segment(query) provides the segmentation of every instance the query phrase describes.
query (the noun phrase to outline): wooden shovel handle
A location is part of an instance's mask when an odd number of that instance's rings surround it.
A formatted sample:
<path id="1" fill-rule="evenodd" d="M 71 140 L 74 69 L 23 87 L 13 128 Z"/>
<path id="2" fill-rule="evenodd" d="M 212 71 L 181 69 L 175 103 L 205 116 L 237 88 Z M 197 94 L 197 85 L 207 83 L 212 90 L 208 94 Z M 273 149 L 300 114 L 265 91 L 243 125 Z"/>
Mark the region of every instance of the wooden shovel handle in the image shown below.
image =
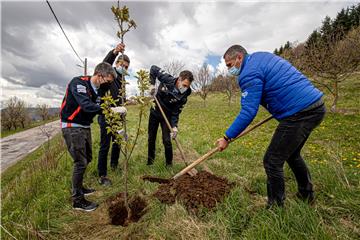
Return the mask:
<path id="1" fill-rule="evenodd" d="M 209 158 L 214 154 L 221 150 L 217 147 L 211 150 L 204 155 L 199 158 L 192 163 L 188 166 L 186 167 L 174 176 L 173 175 L 173 179 L 176 179 L 181 176 L 185 174 L 193 168 L 202 162 Z M 258 127 L 267 122 L 273 118 L 273 116 L 269 116 L 269 117 L 250 127 L 246 129 L 242 132 L 235 138 L 230 141 L 230 143 L 245 135 L 253 130 Z"/>

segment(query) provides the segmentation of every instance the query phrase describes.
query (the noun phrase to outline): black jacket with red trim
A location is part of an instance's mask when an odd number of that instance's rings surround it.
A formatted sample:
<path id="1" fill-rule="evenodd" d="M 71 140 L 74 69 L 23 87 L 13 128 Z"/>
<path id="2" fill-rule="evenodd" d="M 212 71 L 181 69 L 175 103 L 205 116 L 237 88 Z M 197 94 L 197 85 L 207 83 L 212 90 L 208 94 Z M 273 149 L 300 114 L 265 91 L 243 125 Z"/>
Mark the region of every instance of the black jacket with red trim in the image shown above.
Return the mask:
<path id="1" fill-rule="evenodd" d="M 178 125 L 179 118 L 180 112 L 181 114 L 183 108 L 187 101 L 187 98 L 192 92 L 190 88 L 185 92 L 181 94 L 176 87 L 176 83 L 178 79 L 167 73 L 164 70 L 154 65 L 150 69 L 150 84 L 155 85 L 156 78 L 160 81 L 160 85 L 159 85 L 156 96 L 161 106 L 166 114 L 170 116 L 170 123 L 173 128 Z M 159 111 L 158 106 L 154 109 Z"/>
<path id="2" fill-rule="evenodd" d="M 62 103 L 60 111 L 60 117 L 62 122 L 73 123 L 84 125 L 89 125 L 92 123 L 94 115 L 101 113 L 100 99 L 92 87 L 90 81 L 90 76 L 80 76 L 78 77 L 74 77 L 70 82 L 67 87 L 65 96 Z"/>

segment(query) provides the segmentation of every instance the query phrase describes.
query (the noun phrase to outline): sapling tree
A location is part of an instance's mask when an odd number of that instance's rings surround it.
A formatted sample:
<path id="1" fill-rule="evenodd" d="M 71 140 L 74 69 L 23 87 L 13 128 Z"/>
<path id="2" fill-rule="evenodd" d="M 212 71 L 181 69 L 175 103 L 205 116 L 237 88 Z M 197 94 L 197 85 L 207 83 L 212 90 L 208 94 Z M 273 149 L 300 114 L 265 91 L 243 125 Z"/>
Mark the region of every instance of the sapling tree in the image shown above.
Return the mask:
<path id="1" fill-rule="evenodd" d="M 106 94 L 103 98 L 103 102 L 101 106 L 103 110 L 107 124 L 107 132 L 115 137 L 115 141 L 121 146 L 120 150 L 124 157 L 124 168 L 125 190 L 125 196 L 124 198 L 125 206 L 127 209 L 129 219 L 131 215 L 131 210 L 128 203 L 128 164 L 137 142 L 138 138 L 141 133 L 145 132 L 145 130 L 141 128 L 141 122 L 149 107 L 153 106 L 153 100 L 144 94 L 150 89 L 149 72 L 144 70 L 139 70 L 136 76 L 138 85 L 139 95 L 132 98 L 137 104 L 139 110 L 138 115 L 138 120 L 133 134 L 128 131 L 125 131 L 125 116 L 115 112 L 110 108 L 117 104 L 118 99 L 114 100 L 110 93 Z M 126 106 L 126 103 L 122 104 Z"/>
<path id="2" fill-rule="evenodd" d="M 119 99 L 114 100 L 109 92 L 102 98 L 103 102 L 101 106 L 107 123 L 107 132 L 115 137 L 115 141 L 121 146 L 120 150 L 124 157 L 124 173 L 125 185 L 124 202 L 128 214 L 127 218 L 130 219 L 132 214 L 128 201 L 128 164 L 140 134 L 145 131 L 141 128 L 141 124 L 144 114 L 148 111 L 144 111 L 153 104 L 152 99 L 145 96 L 145 92 L 149 90 L 150 86 L 149 77 L 149 73 L 144 70 L 139 70 L 136 75 L 138 86 L 139 94 L 135 97 L 133 99 L 139 107 L 138 120 L 134 133 L 130 133 L 128 130 L 127 125 L 126 115 L 121 115 L 111 110 L 111 107 L 120 105 L 117 103 Z M 131 28 L 136 28 L 136 24 L 134 20 L 130 19 L 129 9 L 126 6 L 120 7 L 119 0 L 116 8 L 114 5 L 111 9 L 118 24 L 119 30 L 116 35 L 120 39 L 121 43 L 124 43 L 124 37 L 126 33 L 130 31 Z M 121 81 L 123 88 L 119 89 L 119 93 L 121 101 L 121 106 L 126 106 L 126 88 L 124 87 L 128 84 L 125 80 L 123 73 Z M 124 52 L 122 52 L 122 60 L 123 58 Z"/>

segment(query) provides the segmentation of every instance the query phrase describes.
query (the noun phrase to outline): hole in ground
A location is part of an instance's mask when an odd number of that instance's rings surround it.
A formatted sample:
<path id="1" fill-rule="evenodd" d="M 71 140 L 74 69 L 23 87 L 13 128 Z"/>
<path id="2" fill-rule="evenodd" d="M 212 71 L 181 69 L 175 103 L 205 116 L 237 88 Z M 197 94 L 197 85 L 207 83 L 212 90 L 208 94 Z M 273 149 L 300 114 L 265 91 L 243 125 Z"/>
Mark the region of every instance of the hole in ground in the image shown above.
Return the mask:
<path id="1" fill-rule="evenodd" d="M 146 212 L 147 203 L 143 198 L 137 195 L 133 197 L 128 197 L 129 201 L 129 206 L 131 210 L 131 215 L 129 219 L 128 214 L 125 204 L 124 198 L 125 194 L 123 193 L 118 193 L 118 194 L 107 199 L 106 201 L 108 205 L 108 213 L 110 220 L 111 224 L 116 225 L 126 226 L 130 223 L 139 221 Z"/>

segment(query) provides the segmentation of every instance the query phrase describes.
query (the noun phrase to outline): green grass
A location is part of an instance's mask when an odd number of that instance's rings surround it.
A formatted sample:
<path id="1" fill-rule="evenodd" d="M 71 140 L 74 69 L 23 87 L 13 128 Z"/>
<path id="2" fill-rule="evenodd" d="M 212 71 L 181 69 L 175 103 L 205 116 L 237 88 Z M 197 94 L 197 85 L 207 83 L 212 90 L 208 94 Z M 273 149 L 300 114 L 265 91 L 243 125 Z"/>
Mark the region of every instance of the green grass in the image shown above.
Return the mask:
<path id="1" fill-rule="evenodd" d="M 150 167 L 146 166 L 147 148 L 147 139 L 146 134 L 140 137 L 130 164 L 129 182 L 130 194 L 144 194 L 148 200 L 149 205 L 147 214 L 140 221 L 125 228 L 109 225 L 104 201 L 109 197 L 124 190 L 124 180 L 120 171 L 108 173 L 113 182 L 113 186 L 108 188 L 100 187 L 97 183 L 96 163 L 99 146 L 99 129 L 97 124 L 93 124 L 93 162 L 89 165 L 85 178 L 85 184 L 96 188 L 97 193 L 89 199 L 101 203 L 99 209 L 91 213 L 82 213 L 71 210 L 70 195 L 72 160 L 62 144 L 62 139 L 59 134 L 52 142 L 51 161 L 45 161 L 43 148 L 32 153 L 22 161 L 8 169 L 1 177 L 2 183 L 1 198 L 2 202 L 1 233 L 3 239 L 12 239 L 4 229 L 18 239 L 28 238 L 33 239 L 43 237 L 49 239 L 236 239 L 360 239 L 360 115 L 356 113 L 348 114 L 328 113 L 323 123 L 314 131 L 304 148 L 302 153 L 310 168 L 317 197 L 316 204 L 312 207 L 295 199 L 296 185 L 294 177 L 286 165 L 285 169 L 287 198 L 285 209 L 264 210 L 266 199 L 266 177 L 262 164 L 263 155 L 277 123 L 273 120 L 235 142 L 226 151 L 217 154 L 204 163 L 217 175 L 224 176 L 237 184 L 229 196 L 213 211 L 204 210 L 201 217 L 189 215 L 180 203 L 170 206 L 164 205 L 151 198 L 151 193 L 157 189 L 157 184 L 140 181 L 142 175 L 152 175 L 169 178 L 183 168 L 184 164 L 178 161 L 172 169 L 165 169 L 164 151 L 159 130 L 155 165 Z M 196 96 L 191 97 L 180 118 L 179 139 L 188 158 L 194 160 L 214 147 L 215 140 L 222 135 L 239 111 L 239 95 L 229 107 L 225 96 L 220 94 L 210 94 L 204 109 L 202 99 Z M 343 109 L 359 109 L 360 89 L 359 76 L 355 76 L 342 84 L 339 107 Z M 128 114 L 129 126 L 135 126 L 136 118 L 136 107 L 131 107 Z M 254 123 L 268 116 L 264 109 L 260 109 Z M 142 126 L 147 129 L 147 117 Z M 332 99 L 326 98 L 326 102 L 330 103 Z M 179 160 L 179 153 L 174 157 Z"/>
<path id="2" fill-rule="evenodd" d="M 29 124 L 29 125 L 24 128 L 20 128 L 20 127 L 15 130 L 15 129 L 8 130 L 2 129 L 0 135 L 1 133 L 0 138 L 3 138 L 13 134 L 21 132 L 35 127 L 40 126 L 42 125 L 56 120 L 56 118 L 53 118 L 48 120 L 42 121 L 34 121 Z"/>

